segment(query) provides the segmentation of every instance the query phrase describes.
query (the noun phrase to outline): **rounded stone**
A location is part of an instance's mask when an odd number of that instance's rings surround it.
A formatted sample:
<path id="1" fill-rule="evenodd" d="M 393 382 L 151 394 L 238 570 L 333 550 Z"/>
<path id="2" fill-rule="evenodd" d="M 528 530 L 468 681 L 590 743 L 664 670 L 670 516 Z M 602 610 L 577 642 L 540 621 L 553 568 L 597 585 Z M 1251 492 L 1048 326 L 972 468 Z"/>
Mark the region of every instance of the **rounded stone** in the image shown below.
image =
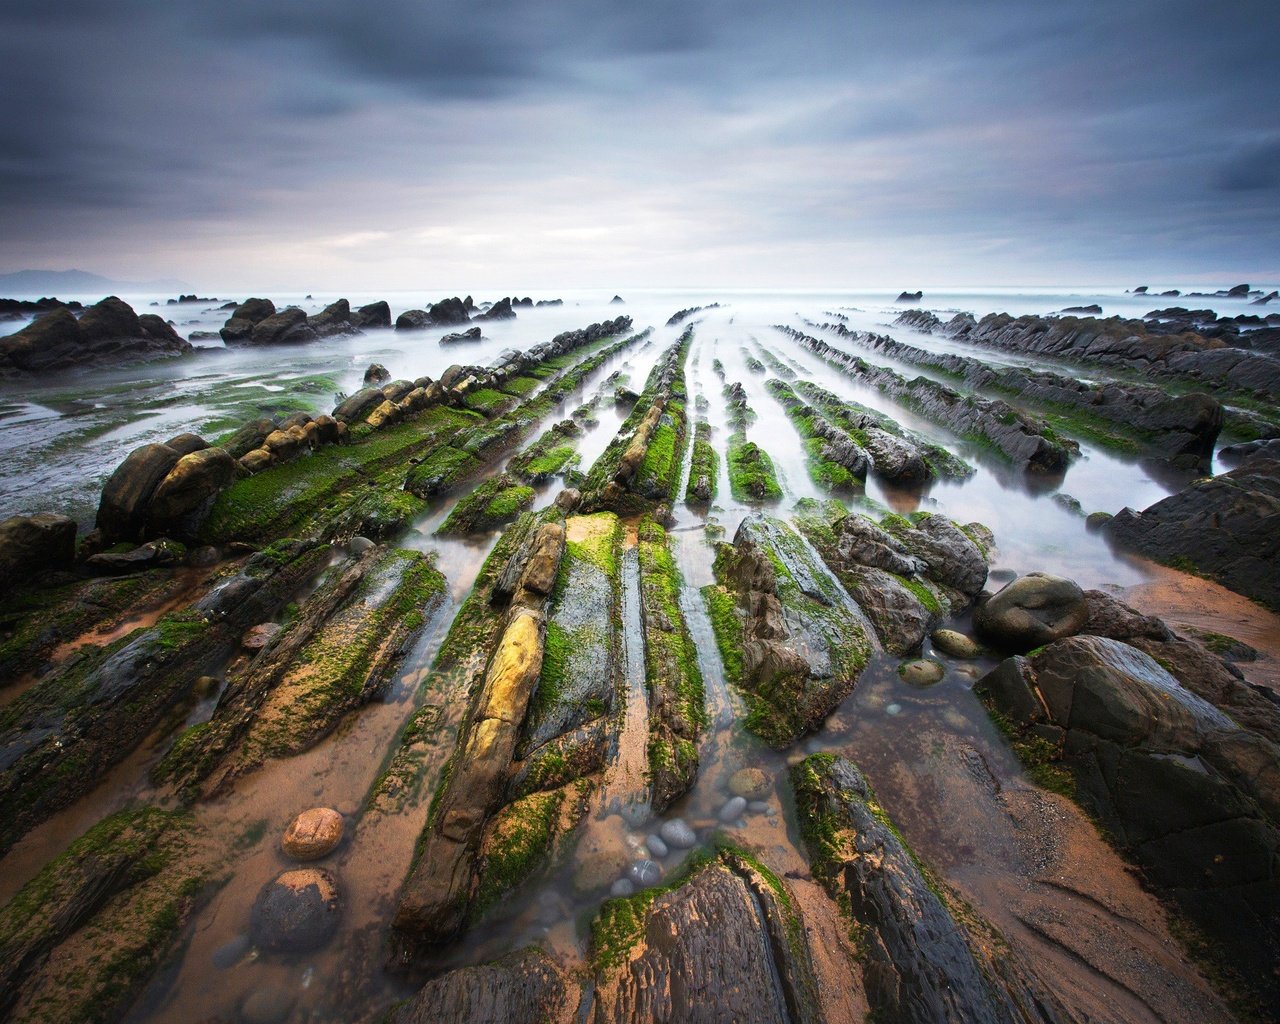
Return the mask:
<path id="1" fill-rule="evenodd" d="M 222 684 L 221 680 L 212 676 L 201 676 L 196 681 L 194 689 L 197 696 L 203 699 L 215 696 Z"/>
<path id="2" fill-rule="evenodd" d="M 615 898 L 631 896 L 636 892 L 636 886 L 629 878 L 621 878 L 614 881 L 610 889 L 610 896 Z"/>
<path id="3" fill-rule="evenodd" d="M 294 995 L 286 990 L 275 986 L 269 986 L 254 991 L 241 1004 L 240 1017 L 248 1024 L 280 1024 L 287 1019 L 294 1005 Z"/>
<path id="4" fill-rule="evenodd" d="M 662 867 L 654 861 L 649 859 L 634 861 L 628 868 L 628 876 L 638 887 L 645 888 L 658 884 L 662 877 Z"/>
<path id="5" fill-rule="evenodd" d="M 1001 649 L 1022 653 L 1078 633 L 1086 624 L 1089 614 L 1088 604 L 1080 587 L 1069 579 L 1036 572 L 1032 572 L 1013 580 L 994 595 L 977 605 L 973 615 L 973 626 L 978 635 Z"/>
<path id="6" fill-rule="evenodd" d="M 762 769 L 752 767 L 741 769 L 733 773 L 729 780 L 728 785 L 729 790 L 733 795 L 743 797 L 749 800 L 762 798 L 769 794 L 772 788 L 771 782 L 768 776 Z"/>
<path id="7" fill-rule="evenodd" d="M 971 638 L 957 631 L 948 629 L 938 629 L 931 634 L 930 638 L 935 648 L 945 654 L 960 659 L 973 659 L 979 657 L 983 652 L 981 645 Z"/>
<path id="8" fill-rule="evenodd" d="M 1101 511 L 1089 513 L 1085 521 L 1086 530 L 1090 532 L 1099 532 L 1113 518 L 1113 514 Z"/>
<path id="9" fill-rule="evenodd" d="M 940 681 L 945 674 L 945 668 L 939 663 L 931 659 L 919 659 L 909 662 L 905 662 L 899 666 L 899 674 L 903 681 L 914 686 L 930 686 Z"/>
<path id="10" fill-rule="evenodd" d="M 279 623 L 263 623 L 253 627 L 244 634 L 241 641 L 243 647 L 247 650 L 256 652 L 261 650 L 281 631 L 282 627 Z"/>
<path id="11" fill-rule="evenodd" d="M 265 950 L 284 952 L 305 952 L 319 949 L 327 943 L 334 934 L 340 919 L 339 891 L 335 877 L 327 870 L 315 868 L 302 868 L 286 871 L 262 888 L 253 906 L 251 916 L 251 933 L 256 944 Z"/>
<path id="12" fill-rule="evenodd" d="M 237 964 L 252 946 L 248 935 L 242 934 L 234 937 L 216 949 L 211 956 L 211 961 L 214 967 L 219 970 L 226 970 Z"/>
<path id="13" fill-rule="evenodd" d="M 316 807 L 302 812 L 291 821 L 284 834 L 282 841 L 282 849 L 287 856 L 299 861 L 312 861 L 326 856 L 338 846 L 344 834 L 344 823 L 341 815 L 332 808 Z"/>
<path id="14" fill-rule="evenodd" d="M 752 800 L 747 805 L 747 811 L 753 814 L 772 814 L 772 809 L 767 802 L 760 800 Z"/>
<path id="15" fill-rule="evenodd" d="M 694 832 L 683 819 L 675 818 L 663 823 L 659 831 L 662 839 L 673 849 L 689 849 L 697 845 L 697 838 Z"/>
<path id="16" fill-rule="evenodd" d="M 721 821 L 727 823 L 731 823 L 736 821 L 741 818 L 747 807 L 747 800 L 741 796 L 735 796 L 728 800 L 721 809 L 718 816 Z"/>
<path id="17" fill-rule="evenodd" d="M 658 858 L 663 858 L 667 856 L 669 852 L 669 848 L 667 844 L 661 837 L 656 834 L 650 833 L 645 840 L 645 846 L 653 857 Z"/>
<path id="18" fill-rule="evenodd" d="M 371 549 L 376 546 L 374 542 L 368 538 L 361 536 L 356 536 L 349 541 L 347 547 L 349 552 L 354 555 L 359 555 Z"/>
<path id="19" fill-rule="evenodd" d="M 599 843 L 593 848 L 583 850 L 580 845 L 578 862 L 575 867 L 572 881 L 574 890 L 581 895 L 596 893 L 609 887 L 612 881 L 626 872 L 631 860 L 630 852 L 619 842 L 610 841 Z"/>

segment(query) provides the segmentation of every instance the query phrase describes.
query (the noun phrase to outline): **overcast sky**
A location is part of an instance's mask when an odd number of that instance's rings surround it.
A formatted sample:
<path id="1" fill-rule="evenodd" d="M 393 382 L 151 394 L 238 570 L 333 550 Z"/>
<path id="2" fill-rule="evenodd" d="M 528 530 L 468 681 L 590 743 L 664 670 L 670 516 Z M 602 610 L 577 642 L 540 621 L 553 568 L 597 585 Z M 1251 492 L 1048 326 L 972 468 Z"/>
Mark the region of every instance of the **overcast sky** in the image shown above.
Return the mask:
<path id="1" fill-rule="evenodd" d="M 0 270 L 81 268 L 120 278 L 179 277 L 201 288 L 545 290 L 556 287 L 730 286 L 901 287 L 984 284 L 1280 281 L 1280 3 L 1267 2 L 907 0 L 896 2 L 715 0 L 7 0 L 0 4 Z"/>

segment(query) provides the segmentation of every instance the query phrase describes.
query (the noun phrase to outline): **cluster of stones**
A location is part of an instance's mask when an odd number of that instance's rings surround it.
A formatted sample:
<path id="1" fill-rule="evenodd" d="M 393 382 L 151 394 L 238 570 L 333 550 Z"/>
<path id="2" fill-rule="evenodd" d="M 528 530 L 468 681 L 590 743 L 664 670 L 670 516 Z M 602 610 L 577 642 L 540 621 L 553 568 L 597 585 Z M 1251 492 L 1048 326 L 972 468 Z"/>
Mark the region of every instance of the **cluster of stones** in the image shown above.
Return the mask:
<path id="1" fill-rule="evenodd" d="M 177 334 L 170 324 L 156 314 L 137 315 L 128 304 L 113 295 L 85 309 L 76 317 L 75 307 L 59 303 L 21 330 L 0 340 L 0 374 L 16 372 L 38 372 L 64 369 L 81 365 L 117 362 L 123 359 L 181 355 L 193 350 L 190 343 Z"/>
<path id="2" fill-rule="evenodd" d="M 278 310 L 270 299 L 251 298 L 236 306 L 219 333 L 225 344 L 230 347 L 249 346 L 262 346 L 305 343 L 333 336 L 354 334 L 365 328 L 390 327 L 390 309 L 385 300 L 366 305 L 353 311 L 345 298 L 336 301 L 317 314 L 310 316 L 295 306 Z"/>
<path id="3" fill-rule="evenodd" d="M 261 889 L 252 909 L 250 930 L 254 943 L 261 949 L 277 952 L 309 952 L 324 946 L 336 931 L 340 918 L 340 892 L 337 880 L 330 870 L 320 867 L 294 867 L 283 872 Z M 331 808 L 317 807 L 302 812 L 291 821 L 282 838 L 281 847 L 286 856 L 298 862 L 309 863 L 325 858 L 337 848 L 343 838 L 344 824 L 342 816 Z"/>

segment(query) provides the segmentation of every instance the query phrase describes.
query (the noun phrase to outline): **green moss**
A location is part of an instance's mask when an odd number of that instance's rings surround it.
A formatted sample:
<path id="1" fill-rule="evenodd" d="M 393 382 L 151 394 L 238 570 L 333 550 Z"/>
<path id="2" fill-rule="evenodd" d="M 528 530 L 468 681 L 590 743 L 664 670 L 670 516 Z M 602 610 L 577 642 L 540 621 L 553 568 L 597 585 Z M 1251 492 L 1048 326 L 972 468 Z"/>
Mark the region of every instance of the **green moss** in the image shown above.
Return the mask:
<path id="1" fill-rule="evenodd" d="M 927 611 L 936 616 L 944 615 L 944 610 L 936 594 L 926 585 L 920 581 L 892 574 L 904 587 L 910 591 Z"/>
<path id="2" fill-rule="evenodd" d="M 767 453 L 753 442 L 744 440 L 740 433 L 730 436 L 727 453 L 727 462 L 732 495 L 735 499 L 743 502 L 779 500 L 783 493 L 777 481 L 772 460 Z"/>
<path id="3" fill-rule="evenodd" d="M 701 421 L 696 424 L 689 478 L 687 484 L 685 496 L 686 503 L 692 505 L 704 505 L 715 499 L 718 484 L 719 466 L 719 457 L 711 442 L 711 427 L 707 422 Z M 700 499 L 694 494 L 694 490 L 700 479 L 706 479 L 710 486 L 709 496 L 705 499 Z"/>
<path id="4" fill-rule="evenodd" d="M 510 475 L 503 474 L 485 482 L 458 502 L 436 532 L 442 536 L 484 532 L 511 521 L 531 507 L 535 496 L 534 489 L 528 485 L 516 484 Z"/>
<path id="5" fill-rule="evenodd" d="M 647 680 L 652 694 L 660 688 L 675 697 L 674 711 L 686 722 L 700 730 L 706 725 L 705 692 L 696 652 L 679 602 L 682 580 L 668 546 L 665 530 L 647 516 L 639 526 L 638 556 L 645 627 Z M 658 612 L 668 629 L 660 628 L 656 621 Z"/>
<path id="6" fill-rule="evenodd" d="M 1061 753 L 1057 747 L 1044 738 L 1018 728 L 1010 719 L 997 709 L 988 697 L 983 696 L 982 701 L 992 721 L 1007 740 L 1030 779 L 1042 788 L 1073 799 L 1076 795 L 1076 784 L 1071 772 L 1060 763 Z"/>
<path id="7" fill-rule="evenodd" d="M 541 386 L 541 381 L 533 377 L 525 376 L 518 376 L 505 381 L 501 386 L 501 390 L 507 394 L 525 398 Z"/>
<path id="8" fill-rule="evenodd" d="M 629 953 L 642 938 L 644 919 L 648 910 L 659 897 L 678 889 L 711 860 L 713 855 L 706 852 L 695 852 L 689 856 L 664 885 L 644 890 L 632 896 L 607 900 L 591 924 L 591 962 L 596 973 L 602 973 L 622 965 L 627 961 Z"/>
<path id="9" fill-rule="evenodd" d="M 468 912 L 474 921 L 505 894 L 530 879 L 547 860 L 555 838 L 556 826 L 565 798 L 565 790 L 533 793 L 508 805 L 495 815 L 489 827 L 479 868 L 476 893 Z"/>
<path id="10" fill-rule="evenodd" d="M 463 397 L 462 402 L 464 407 L 481 413 L 490 418 L 500 415 L 510 409 L 514 403 L 512 396 L 490 388 L 477 388 L 470 391 Z"/>
<path id="11" fill-rule="evenodd" d="M 743 680 L 743 650 L 744 626 L 733 595 L 719 585 L 712 584 L 703 587 L 701 593 L 707 608 L 724 670 L 725 680 L 739 685 Z"/>

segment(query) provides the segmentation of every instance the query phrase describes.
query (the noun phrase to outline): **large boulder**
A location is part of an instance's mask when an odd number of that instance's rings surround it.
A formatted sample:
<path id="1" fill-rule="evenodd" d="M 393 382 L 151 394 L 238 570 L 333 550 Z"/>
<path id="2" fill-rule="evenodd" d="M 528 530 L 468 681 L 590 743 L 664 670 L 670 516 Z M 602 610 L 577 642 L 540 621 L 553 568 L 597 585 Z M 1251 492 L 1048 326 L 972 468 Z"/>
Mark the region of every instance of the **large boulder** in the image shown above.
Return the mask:
<path id="1" fill-rule="evenodd" d="M 237 462 L 229 453 L 220 447 L 210 447 L 183 455 L 157 487 L 146 508 L 146 532 L 152 536 L 164 534 L 188 537 L 220 491 L 230 485 L 237 475 Z"/>
<path id="2" fill-rule="evenodd" d="M 115 470 L 104 486 L 96 518 L 96 525 L 107 542 L 142 539 L 147 507 L 156 489 L 183 456 L 174 449 L 162 444 L 146 444 L 132 451 Z"/>
<path id="3" fill-rule="evenodd" d="M 234 308 L 232 318 L 247 320 L 253 325 L 276 313 L 276 308 L 272 300 L 261 298 L 249 298 Z"/>
<path id="4" fill-rule="evenodd" d="M 158 316 L 148 314 L 141 318 L 121 299 L 111 296 L 86 309 L 78 321 L 66 307 L 56 308 L 16 333 L 0 340 L 0 369 L 31 371 L 56 370 L 79 365 L 118 361 L 122 358 L 144 358 L 190 352 L 193 347 Z"/>
<path id="5" fill-rule="evenodd" d="M 241 426 L 228 438 L 219 445 L 234 458 L 239 459 L 253 450 L 261 447 L 264 440 L 277 426 L 270 417 L 260 417 Z"/>
<path id="6" fill-rule="evenodd" d="M 357 328 L 352 321 L 352 315 L 348 299 L 339 299 L 325 308 L 319 313 L 306 318 L 307 325 L 317 339 L 345 334 L 355 333 Z"/>
<path id="7" fill-rule="evenodd" d="M 1081 588 L 1071 580 L 1042 573 L 1033 572 L 1017 578 L 986 600 L 979 600 L 973 614 L 973 625 L 980 638 L 1002 650 L 1023 652 L 1078 633 L 1088 620 L 1089 608 Z"/>
<path id="8" fill-rule="evenodd" d="M 0 575 L 5 579 L 5 586 L 13 585 L 35 575 L 54 570 L 68 569 L 73 565 L 75 554 L 76 524 L 70 517 L 49 513 L 39 513 L 31 516 L 12 516 L 0 522 Z"/>
<path id="9" fill-rule="evenodd" d="M 361 390 L 341 402 L 333 411 L 333 418 L 340 422 L 350 424 L 362 421 L 368 414 L 385 400 L 385 396 L 379 387 L 369 387 Z"/>
<path id="10" fill-rule="evenodd" d="M 1232 590 L 1280 610 L 1280 575 L 1274 570 L 1280 555 L 1280 457 L 1263 448 L 1226 474 L 1196 481 L 1182 491 L 1162 499 L 1140 513 L 1126 507 L 1105 524 L 1102 532 L 1116 545 L 1168 564 L 1205 574 Z"/>
<path id="11" fill-rule="evenodd" d="M 463 300 L 455 296 L 433 304 L 428 311 L 432 322 L 438 325 L 452 325 L 465 323 L 469 321 L 468 311 Z"/>
<path id="12" fill-rule="evenodd" d="M 514 319 L 517 315 L 512 308 L 512 302 L 510 298 L 503 298 L 497 302 L 487 311 L 477 315 L 474 319 L 489 321 L 507 319 Z"/>
<path id="13" fill-rule="evenodd" d="M 390 306 L 385 299 L 359 307 L 352 316 L 352 323 L 359 329 L 373 328 L 389 328 L 391 324 Z"/>
<path id="14" fill-rule="evenodd" d="M 1143 867 L 1149 881 L 1176 901 L 1271 999 L 1280 998 L 1280 978 L 1272 971 L 1280 951 L 1280 747 L 1238 725 L 1233 719 L 1186 689 L 1154 659 L 1121 641 L 1095 636 L 1075 636 L 1054 643 L 1030 658 L 1012 657 L 978 683 L 977 690 L 1014 724 L 1048 742 L 1074 778 L 1078 799 Z"/>
<path id="15" fill-rule="evenodd" d="M 296 307 L 289 307 L 274 314 L 257 323 L 254 327 L 251 336 L 251 345 L 260 346 L 295 343 L 315 340 L 315 332 L 308 326 L 306 313 Z"/>
<path id="16" fill-rule="evenodd" d="M 339 891 L 335 877 L 325 869 L 308 868 L 286 871 L 262 888 L 253 907 L 251 917 L 251 934 L 256 944 L 266 950 L 277 952 L 309 952 L 324 946 L 332 936 L 340 920 Z"/>
<path id="17" fill-rule="evenodd" d="M 432 325 L 432 320 L 429 311 L 418 309 L 410 309 L 399 315 L 395 322 L 395 330 L 423 330 Z"/>

